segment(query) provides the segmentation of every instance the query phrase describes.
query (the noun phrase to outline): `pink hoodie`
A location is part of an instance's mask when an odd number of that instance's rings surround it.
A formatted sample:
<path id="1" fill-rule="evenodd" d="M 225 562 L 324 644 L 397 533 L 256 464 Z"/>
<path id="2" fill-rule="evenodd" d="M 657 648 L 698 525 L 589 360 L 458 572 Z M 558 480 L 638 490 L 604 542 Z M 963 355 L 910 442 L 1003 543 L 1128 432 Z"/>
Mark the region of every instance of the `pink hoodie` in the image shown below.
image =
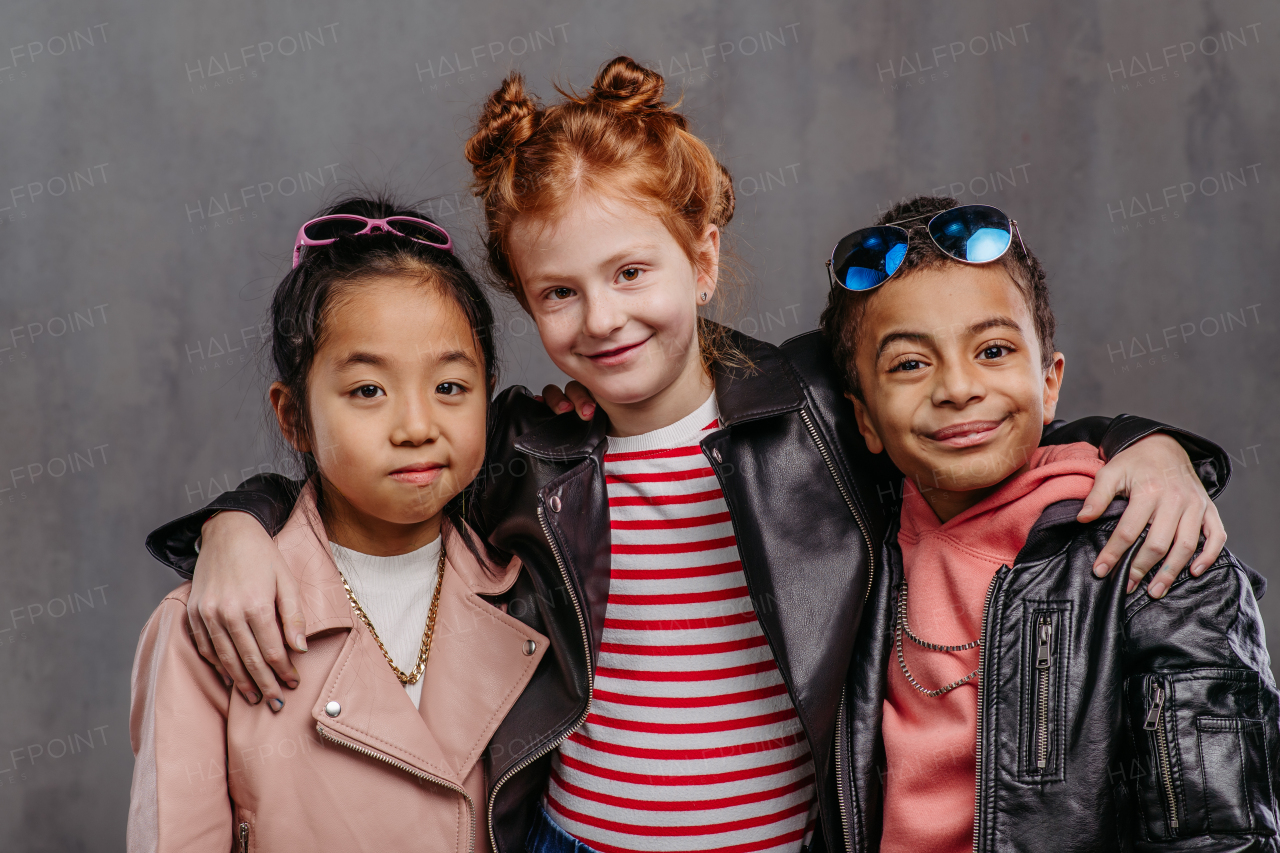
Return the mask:
<path id="1" fill-rule="evenodd" d="M 974 506 L 943 524 L 910 482 L 904 500 L 898 537 L 908 588 L 908 625 L 917 637 L 939 645 L 963 645 L 979 638 L 987 590 L 1001 565 L 1012 565 L 1035 522 L 1050 503 L 1086 497 L 1102 463 L 1094 446 L 1080 443 L 1036 449 L 1029 469 Z M 884 820 L 881 848 L 884 853 L 957 852 L 972 850 L 977 722 L 977 678 L 937 698 L 924 695 L 906 681 L 894 653 L 890 658 L 882 729 L 886 752 Z M 903 656 L 913 676 L 925 689 L 936 689 L 966 676 L 978 667 L 979 649 L 939 653 L 920 647 L 903 635 Z"/>

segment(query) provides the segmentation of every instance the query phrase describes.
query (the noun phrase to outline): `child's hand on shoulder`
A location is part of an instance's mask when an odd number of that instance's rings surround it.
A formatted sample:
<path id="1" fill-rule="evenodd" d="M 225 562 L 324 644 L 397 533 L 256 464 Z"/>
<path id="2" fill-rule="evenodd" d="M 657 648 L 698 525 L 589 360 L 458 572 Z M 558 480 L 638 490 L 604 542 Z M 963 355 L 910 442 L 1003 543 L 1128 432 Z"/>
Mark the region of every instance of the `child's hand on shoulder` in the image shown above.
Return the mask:
<path id="1" fill-rule="evenodd" d="M 265 699 L 272 710 L 278 711 L 284 704 L 280 681 L 295 689 L 300 677 L 289 657 L 282 631 L 282 624 L 296 651 L 305 652 L 305 618 L 301 612 L 299 588 L 273 539 L 250 514 L 230 510 L 218 514 L 204 523 L 203 537 L 188 603 L 188 620 L 197 648 L 228 684 L 233 683 L 252 705 Z"/>
<path id="2" fill-rule="evenodd" d="M 542 394 L 536 399 L 542 399 L 556 414 L 561 414 L 576 410 L 580 418 L 585 421 L 590 421 L 596 410 L 595 399 L 587 388 L 575 380 L 568 383 L 563 390 L 554 385 L 549 385 L 544 388 Z"/>
<path id="3" fill-rule="evenodd" d="M 1078 519 L 1085 524 L 1100 517 L 1115 496 L 1128 497 L 1128 504 L 1106 546 L 1095 561 L 1094 570 L 1099 577 L 1106 576 L 1149 525 L 1148 536 L 1132 560 L 1127 588 L 1131 593 L 1158 562 L 1164 561 L 1147 588 L 1152 598 L 1161 598 L 1195 553 L 1202 531 L 1206 542 L 1191 567 L 1192 575 L 1199 576 L 1216 560 L 1226 542 L 1226 533 L 1216 508 L 1191 465 L 1190 458 L 1178 442 L 1168 435 L 1156 434 L 1140 440 L 1119 453 L 1100 469 Z"/>

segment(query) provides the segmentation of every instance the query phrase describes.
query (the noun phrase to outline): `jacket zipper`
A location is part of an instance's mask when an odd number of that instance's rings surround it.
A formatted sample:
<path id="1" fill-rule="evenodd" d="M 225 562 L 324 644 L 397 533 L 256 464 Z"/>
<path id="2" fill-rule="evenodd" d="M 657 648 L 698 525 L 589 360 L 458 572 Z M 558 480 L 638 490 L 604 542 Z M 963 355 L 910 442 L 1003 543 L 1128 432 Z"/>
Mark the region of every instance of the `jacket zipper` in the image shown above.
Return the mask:
<path id="1" fill-rule="evenodd" d="M 590 644 L 582 611 L 575 592 L 569 578 L 567 570 L 546 519 L 544 509 L 540 506 L 537 510 L 538 519 L 554 556 L 577 616 L 582 637 L 588 670 L 588 698 L 586 706 L 578 720 L 558 737 L 505 773 L 494 785 L 489 798 L 488 820 L 491 846 L 497 850 L 494 831 L 493 818 L 494 803 L 502 785 L 516 774 L 560 746 L 572 733 L 580 727 L 590 713 L 594 678 L 594 669 L 592 665 Z"/>
<path id="2" fill-rule="evenodd" d="M 863 535 L 868 548 L 868 581 L 863 600 L 863 606 L 867 602 L 873 584 L 875 569 L 874 548 L 867 529 L 856 509 L 849 493 L 837 470 L 825 444 L 813 423 L 806 409 L 802 408 L 800 412 L 801 417 L 817 446 L 823 459 L 827 466 L 831 475 Z"/>
<path id="3" fill-rule="evenodd" d="M 859 527 L 868 548 L 868 580 L 862 603 L 864 608 L 869 598 L 875 575 L 875 565 L 874 546 L 864 522 L 857 511 L 850 495 L 836 468 L 828 450 L 806 409 L 801 407 L 800 414 L 847 506 Z M 845 774 L 841 769 L 843 751 L 840 746 L 845 736 L 845 726 L 842 721 L 847 713 L 845 709 L 846 690 L 842 687 L 842 695 L 838 715 L 837 746 L 837 798 L 840 811 L 843 834 L 847 851 L 853 851 L 852 834 L 848 812 Z"/>
<path id="4" fill-rule="evenodd" d="M 1052 622 L 1049 614 L 1042 614 L 1039 618 L 1037 626 L 1037 641 L 1036 664 L 1038 675 L 1038 686 L 1036 724 L 1037 728 L 1036 757 L 1037 767 L 1042 770 L 1047 767 L 1049 750 L 1049 699 L 1052 627 Z"/>
<path id="5" fill-rule="evenodd" d="M 426 773 L 386 755 L 334 736 L 327 731 L 322 724 L 316 723 L 316 730 L 322 739 L 344 746 L 362 755 L 379 760 L 421 779 L 438 784 L 463 796 L 468 806 L 468 828 L 469 832 L 468 853 L 474 853 L 475 841 L 475 805 L 471 796 L 461 787 Z M 241 823 L 241 841 L 247 838 L 248 826 Z"/>
<path id="6" fill-rule="evenodd" d="M 1179 825 L 1177 806 L 1171 771 L 1171 764 L 1168 740 L 1165 727 L 1162 723 L 1163 709 L 1166 697 L 1165 689 L 1161 684 L 1155 683 L 1154 702 L 1144 724 L 1144 729 L 1155 732 L 1157 743 L 1157 757 L 1159 765 L 1162 787 L 1168 807 L 1171 827 L 1176 830 Z"/>
<path id="7" fill-rule="evenodd" d="M 990 581 L 983 608 L 983 621 L 979 639 L 979 673 L 977 687 L 977 730 L 975 760 L 975 799 L 973 829 L 973 853 L 979 853 L 981 800 L 983 771 L 982 762 L 982 750 L 985 716 L 983 704 L 983 686 L 986 682 L 987 630 L 991 617 L 990 607 L 998 581 L 1007 567 L 1003 566 Z"/>
<path id="8" fill-rule="evenodd" d="M 847 773 L 844 763 L 845 749 L 844 743 L 847 736 L 847 709 L 846 702 L 847 686 L 842 686 L 841 698 L 837 715 L 836 750 L 837 797 L 846 848 L 849 853 L 853 852 L 852 831 L 844 794 L 844 783 Z"/>
<path id="9" fill-rule="evenodd" d="M 238 827 L 238 836 L 240 853 L 248 853 L 248 844 L 249 824 L 246 822 L 241 822 Z"/>

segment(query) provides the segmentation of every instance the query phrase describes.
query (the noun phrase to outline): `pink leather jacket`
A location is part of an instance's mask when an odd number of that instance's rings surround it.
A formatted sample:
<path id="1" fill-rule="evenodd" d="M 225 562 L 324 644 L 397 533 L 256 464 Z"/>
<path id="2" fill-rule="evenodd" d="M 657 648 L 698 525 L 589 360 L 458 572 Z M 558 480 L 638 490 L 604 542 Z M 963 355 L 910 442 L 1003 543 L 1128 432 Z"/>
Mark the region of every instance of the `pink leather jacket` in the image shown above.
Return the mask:
<path id="1" fill-rule="evenodd" d="M 142 631 L 132 674 L 131 743 L 136 756 L 128 828 L 129 851 L 378 851 L 414 850 L 488 853 L 482 753 L 495 729 L 528 682 L 547 648 L 548 640 L 479 596 L 503 592 L 515 582 L 521 563 L 482 568 L 452 530 L 446 537 L 447 559 L 436 624 L 419 710 L 415 708 L 372 637 L 351 609 L 308 488 L 276 540 L 303 591 L 308 653 L 293 656 L 301 681 L 279 713 L 246 703 L 200 656 L 187 629 L 186 604 L 191 584 L 182 585 L 163 600 Z"/>

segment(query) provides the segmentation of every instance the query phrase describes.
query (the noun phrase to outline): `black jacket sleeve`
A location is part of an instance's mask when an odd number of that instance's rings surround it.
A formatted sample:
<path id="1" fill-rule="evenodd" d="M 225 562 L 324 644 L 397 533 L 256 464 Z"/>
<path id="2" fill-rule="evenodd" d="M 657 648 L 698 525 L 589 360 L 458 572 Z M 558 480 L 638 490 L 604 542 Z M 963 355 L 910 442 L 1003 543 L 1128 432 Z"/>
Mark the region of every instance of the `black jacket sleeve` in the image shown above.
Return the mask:
<path id="1" fill-rule="evenodd" d="M 1178 441 L 1190 458 L 1192 466 L 1211 498 L 1216 498 L 1225 488 L 1231 473 L 1230 459 L 1222 448 L 1210 441 L 1185 430 L 1133 415 L 1122 414 L 1110 419 L 1097 416 L 1082 418 L 1070 423 L 1059 420 L 1053 422 L 1044 429 L 1041 446 L 1085 442 L 1099 447 L 1105 459 L 1110 459 L 1139 440 L 1157 432 L 1163 432 Z"/>
<path id="2" fill-rule="evenodd" d="M 156 559 L 169 566 L 186 579 L 192 577 L 196 560 L 195 542 L 200 535 L 203 523 L 220 510 L 236 510 L 251 513 L 273 537 L 285 524 L 303 484 L 278 474 L 257 475 L 243 482 L 235 490 L 221 493 L 199 510 L 169 522 L 151 532 L 146 539 L 146 548 Z"/>
<path id="3" fill-rule="evenodd" d="M 1164 599 L 1154 600 L 1145 595 L 1131 595 L 1126 607 L 1124 662 L 1125 737 L 1131 754 L 1122 782 L 1132 798 L 1133 837 L 1171 851 L 1277 851 L 1280 814 L 1275 793 L 1280 790 L 1280 698 L 1271 671 L 1251 574 L 1255 574 L 1225 550 L 1212 567 L 1197 579 L 1184 571 Z"/>

